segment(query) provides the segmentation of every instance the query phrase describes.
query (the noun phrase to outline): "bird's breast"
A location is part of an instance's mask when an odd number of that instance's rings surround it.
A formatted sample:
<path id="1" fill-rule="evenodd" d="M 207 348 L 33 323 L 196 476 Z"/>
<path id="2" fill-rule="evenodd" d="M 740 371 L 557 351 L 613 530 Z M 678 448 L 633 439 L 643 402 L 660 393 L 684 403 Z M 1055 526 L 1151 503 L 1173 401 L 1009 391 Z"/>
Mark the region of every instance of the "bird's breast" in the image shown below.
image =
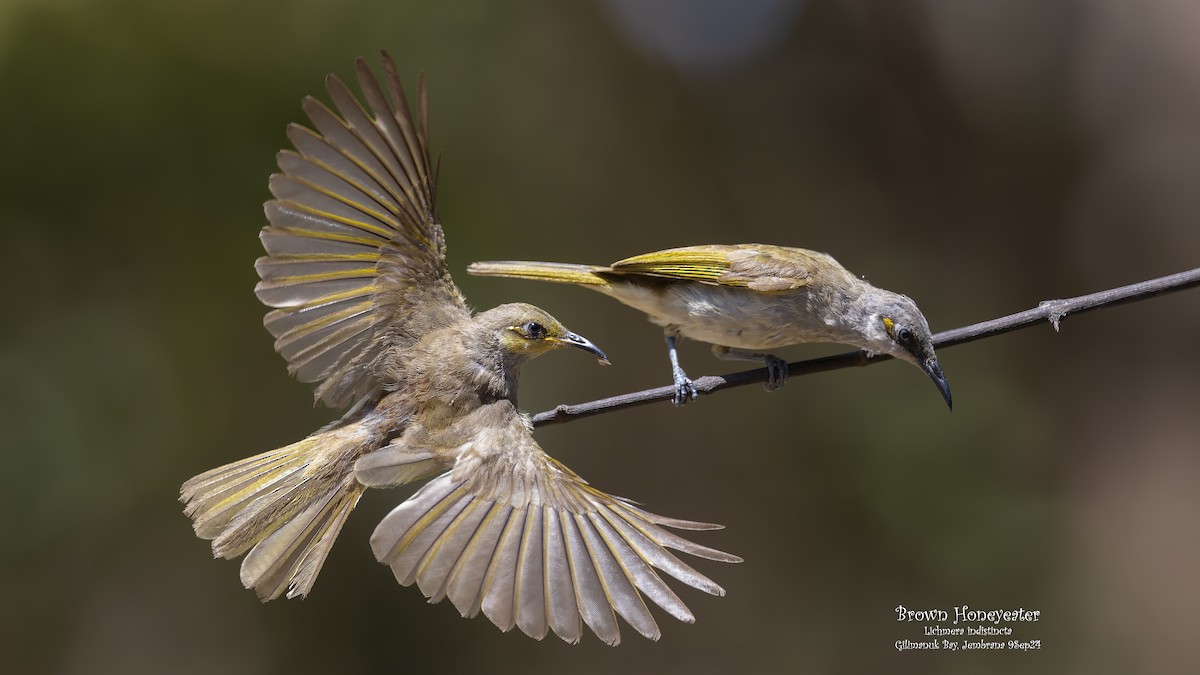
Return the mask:
<path id="1" fill-rule="evenodd" d="M 823 297 L 807 288 L 775 293 L 764 293 L 741 287 L 716 286 L 684 281 L 652 285 L 614 284 L 610 292 L 615 298 L 646 313 L 655 324 L 673 329 L 686 338 L 744 350 L 766 350 L 793 344 L 815 342 L 845 342 L 847 329 Z"/>

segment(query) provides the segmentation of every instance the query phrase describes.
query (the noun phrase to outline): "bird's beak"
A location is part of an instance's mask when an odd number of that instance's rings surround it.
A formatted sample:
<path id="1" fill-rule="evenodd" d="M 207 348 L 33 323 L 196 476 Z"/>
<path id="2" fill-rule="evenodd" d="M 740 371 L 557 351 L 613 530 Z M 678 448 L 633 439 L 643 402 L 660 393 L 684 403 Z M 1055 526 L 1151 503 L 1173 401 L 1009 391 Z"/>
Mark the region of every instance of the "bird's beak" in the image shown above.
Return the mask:
<path id="1" fill-rule="evenodd" d="M 578 348 L 594 355 L 602 365 L 611 365 L 611 363 L 605 354 L 595 345 L 589 340 L 573 332 L 567 332 L 563 338 L 551 338 L 562 344 Z"/>
<path id="2" fill-rule="evenodd" d="M 922 370 L 927 374 L 937 387 L 947 404 L 948 408 L 952 409 L 952 397 L 948 382 L 938 362 L 936 356 L 931 356 L 922 364 Z"/>

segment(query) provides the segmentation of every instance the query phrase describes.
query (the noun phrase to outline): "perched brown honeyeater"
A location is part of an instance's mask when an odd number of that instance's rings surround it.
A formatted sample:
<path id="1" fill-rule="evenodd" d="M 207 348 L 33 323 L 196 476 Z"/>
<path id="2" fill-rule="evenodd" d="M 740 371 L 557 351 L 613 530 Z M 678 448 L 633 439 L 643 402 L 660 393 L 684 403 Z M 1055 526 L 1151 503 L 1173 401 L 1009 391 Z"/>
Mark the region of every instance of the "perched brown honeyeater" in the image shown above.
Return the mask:
<path id="1" fill-rule="evenodd" d="M 841 343 L 889 355 L 916 365 L 935 383 L 949 407 L 952 403 L 950 389 L 935 354 L 927 321 L 909 297 L 876 287 L 852 274 L 828 254 L 797 248 L 757 244 L 703 245 L 670 249 L 632 257 L 605 266 L 519 261 L 472 262 L 467 271 L 473 275 L 510 277 L 574 284 L 597 290 L 647 314 L 651 321 L 664 328 L 675 387 L 675 403 L 682 405 L 698 393 L 679 364 L 675 340 L 684 337 L 713 344 L 713 353 L 720 358 L 762 360 L 768 369 L 767 390 L 780 387 L 787 378 L 787 362 L 764 351 L 798 343 Z"/>
<path id="2" fill-rule="evenodd" d="M 473 315 L 447 271 L 443 231 L 434 208 L 437 167 L 430 163 L 425 85 L 419 81 L 416 114 L 410 109 L 391 58 L 383 53 L 384 87 L 361 58 L 355 64 L 365 107 L 335 75 L 325 81 L 334 109 L 308 97 L 302 105 L 315 130 L 292 124 L 287 133 L 296 150 L 280 152 L 261 240 L 267 254 L 257 261 L 259 299 L 272 308 L 264 320 L 290 370 L 302 382 L 317 382 L 316 401 L 337 407 L 353 405 L 343 417 L 296 443 L 202 473 L 183 484 L 180 497 L 199 537 L 211 540 L 216 557 L 242 556 L 241 581 L 264 600 L 308 594 L 340 530 L 367 487 L 383 488 L 433 478 L 382 520 L 370 540 L 373 551 L 404 586 L 415 582 L 432 603 L 447 597 L 465 617 L 481 612 L 505 632 L 514 627 L 539 640 L 551 630 L 567 642 L 579 641 L 584 623 L 606 644 L 620 641 L 616 615 L 653 640 L 661 635 L 644 597 L 685 623 L 695 618 L 655 570 L 712 595 L 724 595 L 722 588 L 673 555 L 668 548 L 716 561 L 739 562 L 737 557 L 689 541 L 665 528 L 706 531 L 720 526 L 662 517 L 598 490 L 544 452 L 531 435 L 531 420 L 516 407 L 520 368 L 532 358 L 564 346 L 579 348 L 608 363 L 602 351 L 542 310 L 526 304 L 507 304 Z"/>

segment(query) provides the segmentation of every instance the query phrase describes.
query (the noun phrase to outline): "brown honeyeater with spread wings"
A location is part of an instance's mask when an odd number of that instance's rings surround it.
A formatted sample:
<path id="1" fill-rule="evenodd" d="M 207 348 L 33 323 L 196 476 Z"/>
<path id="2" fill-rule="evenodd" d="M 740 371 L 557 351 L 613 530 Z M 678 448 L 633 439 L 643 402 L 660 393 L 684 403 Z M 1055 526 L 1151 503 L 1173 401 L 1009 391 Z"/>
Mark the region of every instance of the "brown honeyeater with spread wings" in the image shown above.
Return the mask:
<path id="1" fill-rule="evenodd" d="M 599 291 L 646 313 L 651 320 L 664 328 L 675 387 L 675 404 L 683 404 L 697 396 L 696 390 L 679 363 L 675 341 L 681 337 L 711 343 L 718 358 L 762 360 L 768 369 L 767 390 L 781 386 L 787 378 L 787 362 L 765 351 L 799 343 L 823 342 L 853 345 L 872 352 L 887 354 L 916 365 L 933 381 L 949 407 L 952 403 L 949 385 L 936 357 L 928 324 L 914 302 L 904 295 L 881 289 L 853 275 L 828 254 L 803 249 L 760 244 L 703 245 L 669 249 L 628 258 L 606 266 L 520 261 L 472 262 L 467 271 L 474 275 L 511 277 L 573 284 Z"/>
<path id="2" fill-rule="evenodd" d="M 692 542 L 666 529 L 707 530 L 721 526 L 662 517 L 597 489 L 545 453 L 532 436 L 530 419 L 516 407 L 517 383 L 522 366 L 532 358 L 567 345 L 608 362 L 601 350 L 542 310 L 527 304 L 507 304 L 473 315 L 446 269 L 444 234 L 434 209 L 437 168 L 430 163 L 425 85 L 419 81 L 415 112 L 408 104 L 391 58 L 384 52 L 382 86 L 362 58 L 355 65 L 365 107 L 336 75 L 326 81 L 333 109 L 310 97 L 302 105 L 314 129 L 292 124 L 287 133 L 296 150 L 280 152 L 261 240 L 267 255 L 257 260 L 257 296 L 272 309 L 264 320 L 290 370 L 300 381 L 317 383 L 316 400 L 333 407 L 353 406 L 343 417 L 296 443 L 202 473 L 183 484 L 180 497 L 199 537 L 210 540 L 216 557 L 244 556 L 240 580 L 263 600 L 308 594 L 342 526 L 366 489 L 432 479 L 383 519 L 370 539 L 373 551 L 403 585 L 416 584 L 433 603 L 447 597 L 464 616 L 485 615 L 505 632 L 515 627 L 539 640 L 551 630 L 567 642 L 578 642 L 584 624 L 608 645 L 619 642 L 618 615 L 644 636 L 655 640 L 661 634 L 645 598 L 686 623 L 695 618 L 658 572 L 707 593 L 723 596 L 723 589 L 667 549 L 722 562 L 740 562 L 737 557 Z"/>

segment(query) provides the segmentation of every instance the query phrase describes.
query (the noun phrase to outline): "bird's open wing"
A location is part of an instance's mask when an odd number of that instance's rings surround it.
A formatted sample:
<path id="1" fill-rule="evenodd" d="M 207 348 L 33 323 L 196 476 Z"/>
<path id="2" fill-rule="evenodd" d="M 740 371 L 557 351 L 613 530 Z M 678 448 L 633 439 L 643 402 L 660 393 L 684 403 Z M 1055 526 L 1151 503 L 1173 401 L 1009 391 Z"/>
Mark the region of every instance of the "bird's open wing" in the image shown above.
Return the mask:
<path id="1" fill-rule="evenodd" d="M 646 512 L 626 500 L 602 493 L 544 453 L 515 409 L 504 400 L 462 420 L 480 430 L 460 450 L 455 468 L 431 481 L 392 512 L 379 525 L 370 540 L 377 559 L 390 566 L 401 585 L 416 583 L 432 603 L 448 597 L 465 617 L 482 612 L 504 632 L 515 626 L 539 640 L 551 629 L 565 641 L 576 643 L 582 634 L 581 620 L 604 642 L 615 645 L 620 639 L 616 618 L 618 614 L 642 635 L 655 640 L 661 635 L 643 595 L 680 620 L 692 623 L 694 616 L 654 569 L 712 595 L 724 595 L 723 589 L 666 550 L 673 549 L 712 560 L 738 562 L 738 557 L 690 542 L 665 528 L 704 530 L 720 526 L 670 519 Z M 360 463 L 379 469 L 368 454 Z"/>
<path id="2" fill-rule="evenodd" d="M 436 168 L 430 164 L 425 80 L 419 81 L 415 121 L 389 55 L 383 53 L 386 93 L 363 59 L 356 61 L 357 79 L 367 104 L 365 108 L 336 75 L 325 80 L 335 111 L 309 96 L 302 105 L 315 130 L 292 124 L 287 133 L 296 150 L 278 153 L 280 172 L 271 177 L 270 188 L 275 198 L 264 205 L 270 224 L 260 232 L 267 255 L 255 264 L 261 279 L 255 290 L 261 301 L 276 310 L 267 313 L 264 324 L 276 338 L 275 349 L 288 360 L 290 372 L 303 382 L 320 382 L 315 398 L 331 406 L 341 406 L 378 388 L 378 362 L 390 349 L 416 337 L 409 326 L 420 313 L 439 313 L 444 316 L 424 317 L 423 325 L 433 325 L 469 313 L 446 268 L 444 235 L 435 215 Z"/>
<path id="3" fill-rule="evenodd" d="M 824 254 L 802 249 L 755 244 L 735 245 L 706 245 L 669 249 L 632 257 L 614 263 L 610 268 L 614 273 L 645 275 L 671 279 L 688 280 L 715 285 L 744 287 L 763 292 L 792 290 L 808 284 L 815 266 L 831 259 Z"/>

